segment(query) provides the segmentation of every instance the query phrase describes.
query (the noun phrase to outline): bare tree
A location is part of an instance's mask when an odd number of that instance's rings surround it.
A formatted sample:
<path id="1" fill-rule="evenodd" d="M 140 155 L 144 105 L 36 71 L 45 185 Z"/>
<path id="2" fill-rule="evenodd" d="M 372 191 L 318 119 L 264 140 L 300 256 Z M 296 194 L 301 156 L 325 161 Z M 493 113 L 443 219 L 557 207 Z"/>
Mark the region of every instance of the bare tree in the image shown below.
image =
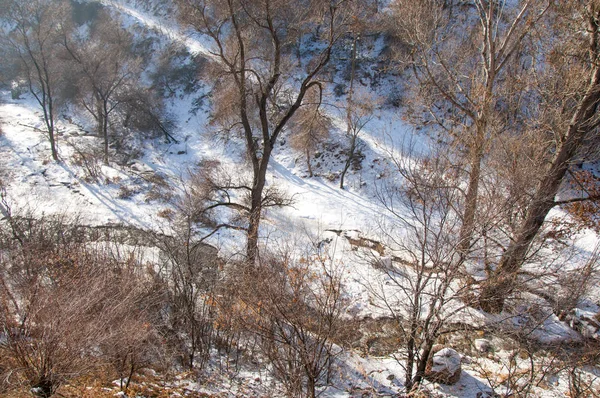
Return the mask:
<path id="1" fill-rule="evenodd" d="M 383 275 L 386 283 L 366 280 L 369 290 L 397 321 L 405 345 L 403 357 L 399 358 L 405 369 L 406 375 L 404 383 L 407 393 L 417 389 L 424 378 L 428 362 L 433 354 L 432 349 L 438 338 L 449 330 L 453 317 L 466 307 L 464 299 L 470 287 L 461 282 L 463 274 L 461 261 L 460 236 L 461 223 L 456 212 L 456 205 L 460 199 L 459 183 L 451 165 L 443 154 L 436 152 L 428 156 L 422 156 L 411 150 L 393 158 L 396 169 L 402 178 L 402 186 L 396 186 L 391 184 L 379 186 L 378 198 L 393 216 L 391 223 L 382 225 L 382 233 L 392 254 L 384 259 L 379 258 L 375 260 L 376 274 Z"/>
<path id="2" fill-rule="evenodd" d="M 511 76 L 506 74 L 507 65 L 517 56 L 532 28 L 548 10 L 551 1 L 527 0 L 517 2 L 477 0 L 471 3 L 432 0 L 417 2 L 402 1 L 394 2 L 397 17 L 393 19 L 399 35 L 409 47 L 412 59 L 411 64 L 421 92 L 419 96 L 430 119 L 440 126 L 452 144 L 462 149 L 468 165 L 468 182 L 461 217 L 463 221 L 462 235 L 462 249 L 466 253 L 471 246 L 477 212 L 483 161 L 490 146 L 491 139 L 505 128 L 495 115 L 504 98 L 501 87 Z"/>
<path id="3" fill-rule="evenodd" d="M 327 253 L 312 250 L 309 254 L 297 259 L 286 253 L 280 253 L 261 256 L 261 266 L 248 270 L 235 284 L 240 305 L 234 315 L 247 333 L 257 338 L 261 352 L 271 365 L 274 376 L 283 383 L 289 396 L 295 397 L 302 396 L 313 398 L 317 396 L 317 383 L 326 383 L 333 360 L 340 351 L 333 343 L 334 338 L 340 333 L 342 327 L 341 316 L 344 306 L 341 281 L 342 269 Z"/>
<path id="4" fill-rule="evenodd" d="M 223 293 L 223 262 L 218 256 L 217 248 L 207 243 L 211 237 L 223 228 L 244 230 L 235 223 L 220 223 L 215 221 L 214 209 L 223 207 L 221 194 L 227 190 L 221 184 L 227 184 L 227 176 L 221 172 L 217 161 L 203 161 L 196 170 L 190 171 L 191 177 L 189 181 L 181 182 L 182 194 L 174 203 L 177 210 L 167 226 L 168 234 L 148 234 L 148 239 L 161 251 L 161 270 L 155 275 L 158 286 L 162 288 L 164 297 L 169 306 L 166 322 L 166 333 L 183 365 L 191 369 L 204 367 L 210 357 L 210 351 L 214 347 L 216 335 L 214 328 L 217 319 L 221 314 L 215 304 L 215 297 Z"/>
<path id="5" fill-rule="evenodd" d="M 267 169 L 275 146 L 282 132 L 301 105 L 309 89 L 323 89 L 318 75 L 329 62 L 333 46 L 343 32 L 350 0 L 292 2 L 288 0 L 263 0 L 259 1 L 231 0 L 224 2 L 196 0 L 179 0 L 181 20 L 212 39 L 215 74 L 218 80 L 221 104 L 217 106 L 213 121 L 224 130 L 239 132 L 244 140 L 247 158 L 252 166 L 252 182 L 246 185 L 250 193 L 250 202 L 247 214 L 247 256 L 249 264 L 254 264 L 258 255 L 259 226 L 265 202 L 264 193 Z M 318 51 L 307 55 L 300 68 L 295 68 L 290 50 L 299 35 L 311 35 L 321 42 Z"/>
<path id="6" fill-rule="evenodd" d="M 360 143 L 359 137 L 364 128 L 374 117 L 374 112 L 377 102 L 373 97 L 368 95 L 363 92 L 354 92 L 354 88 L 351 96 L 349 93 L 346 108 L 346 137 L 347 141 L 346 156 L 346 160 L 340 176 L 340 188 L 344 190 L 344 183 L 346 174 L 353 164 L 359 166 L 362 159 L 359 157 Z"/>
<path id="7" fill-rule="evenodd" d="M 42 110 L 44 121 L 53 159 L 58 160 L 55 123 L 60 103 L 60 91 L 64 82 L 62 81 L 65 64 L 58 55 L 60 46 L 61 31 L 67 27 L 70 16 L 70 10 L 68 2 L 55 0 L 36 0 L 25 2 L 13 0 L 3 0 L 0 5 L 3 9 L 4 16 L 11 22 L 10 31 L 6 38 L 7 43 L 16 58 L 31 93 Z"/>
<path id="8" fill-rule="evenodd" d="M 118 18 L 103 12 L 98 22 L 90 27 L 90 37 L 77 37 L 73 35 L 64 35 L 63 40 L 65 47 L 76 65 L 79 72 L 79 87 L 81 102 L 84 107 L 96 120 L 98 135 L 104 138 L 104 161 L 107 165 L 109 161 L 109 146 L 114 114 L 128 99 L 128 95 L 138 83 L 141 71 L 141 59 L 133 55 L 132 48 L 132 35 L 121 26 Z"/>
<path id="9" fill-rule="evenodd" d="M 346 131 L 345 133 L 347 142 L 346 155 L 346 160 L 340 176 L 340 189 L 344 189 L 344 182 L 346 174 L 353 163 L 361 160 L 357 155 L 359 148 L 359 141 L 358 136 L 366 125 L 372 118 L 376 105 L 374 98 L 368 96 L 363 92 L 356 90 L 356 76 L 358 64 L 358 58 L 357 53 L 361 38 L 368 28 L 368 21 L 377 17 L 372 12 L 372 4 L 368 1 L 360 1 L 354 10 L 352 23 L 349 27 L 350 30 L 349 35 L 352 41 L 350 60 L 350 67 L 349 86 L 346 101 L 345 111 L 346 115 Z"/>
<path id="10" fill-rule="evenodd" d="M 502 310 L 505 299 L 514 287 L 520 267 L 526 260 L 531 245 L 540 230 L 549 211 L 559 203 L 555 198 L 571 165 L 577 158 L 587 137 L 596 131 L 599 124 L 597 109 L 600 98 L 600 77 L 598 43 L 599 37 L 598 24 L 600 20 L 600 2 L 574 2 L 567 5 L 557 5 L 553 10 L 556 23 L 554 33 L 565 40 L 558 45 L 554 37 L 549 41 L 558 47 L 548 49 L 548 54 L 556 55 L 547 62 L 548 84 L 541 86 L 542 90 L 547 90 L 542 97 L 543 101 L 554 104 L 558 101 L 562 106 L 560 113 L 551 112 L 542 114 L 539 120 L 543 130 L 556 138 L 548 152 L 554 154 L 546 167 L 528 206 L 526 215 L 517 232 L 504 252 L 492 277 L 483 288 L 480 298 L 480 306 L 487 311 L 497 312 Z M 581 37 L 575 33 L 576 29 L 584 29 L 587 33 L 586 41 L 582 41 Z M 569 55 L 572 50 L 580 50 L 577 56 Z M 577 67 L 578 73 L 572 71 Z M 569 43 L 570 48 L 564 43 Z"/>
<path id="11" fill-rule="evenodd" d="M 306 162 L 310 177 L 313 177 L 313 171 L 311 165 L 311 153 L 315 152 L 320 144 L 327 140 L 329 136 L 329 132 L 332 127 L 331 119 L 320 109 L 322 91 L 316 92 L 312 89 L 305 99 L 304 103 L 298 110 L 290 122 L 290 129 L 292 133 L 290 140 L 290 144 L 295 150 L 303 151 L 306 157 Z"/>

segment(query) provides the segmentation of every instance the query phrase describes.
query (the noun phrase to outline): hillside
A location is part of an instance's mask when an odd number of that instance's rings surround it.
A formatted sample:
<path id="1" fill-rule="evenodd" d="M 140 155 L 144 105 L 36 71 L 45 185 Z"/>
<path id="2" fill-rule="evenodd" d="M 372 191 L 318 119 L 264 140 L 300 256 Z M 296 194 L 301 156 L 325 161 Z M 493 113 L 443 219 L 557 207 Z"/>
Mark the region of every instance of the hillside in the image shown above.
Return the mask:
<path id="1" fill-rule="evenodd" d="M 502 396 L 591 397 L 599 395 L 600 313 L 595 152 L 582 149 L 572 157 L 548 209 L 515 270 L 507 273 L 501 267 L 534 210 L 539 189 L 562 146 L 538 143 L 551 141 L 539 125 L 568 126 L 556 115 L 547 116 L 536 107 L 546 101 L 520 71 L 514 91 L 508 73 L 499 77 L 498 99 L 491 111 L 481 168 L 477 209 L 466 239 L 470 185 L 474 177 L 470 142 L 462 141 L 479 124 L 466 121 L 472 99 L 447 94 L 435 103 L 435 90 L 417 68 L 427 68 L 396 53 L 390 27 L 368 27 L 354 35 L 346 23 L 334 42 L 312 33 L 321 20 L 297 21 L 304 13 L 273 11 L 273 19 L 285 21 L 285 72 L 273 74 L 272 55 L 259 33 L 240 35 L 238 45 L 223 52 L 217 44 L 230 44 L 227 10 L 214 6 L 211 23 L 223 17 L 219 33 L 193 31 L 193 11 L 176 18 L 176 1 L 90 0 L 64 3 L 72 20 L 84 20 L 56 42 L 57 60 L 75 59 L 60 66 L 65 94 L 55 118 L 55 143 L 58 160 L 53 159 L 44 111 L 22 74 L 3 71 L 0 98 L 0 173 L 3 223 L 0 251 L 0 354 L 1 395 L 18 396 L 278 396 L 366 397 L 393 396 L 488 397 Z M 98 81 L 87 66 L 97 54 L 127 71 L 116 80 L 127 82 L 102 112 L 98 87 L 109 78 L 110 66 Z M 248 126 L 236 111 L 246 105 L 230 87 L 247 71 Z M 320 123 L 327 127 L 325 137 L 300 149 L 296 136 Z M 361 17 L 384 21 L 406 2 L 377 3 L 376 14 Z M 241 42 L 253 50 L 246 67 L 230 73 L 229 59 L 242 60 Z M 247 28 L 271 14 L 253 14 L 240 4 L 241 26 Z M 265 165 L 266 175 L 256 213 L 257 171 Z M 112 59 L 120 50 L 110 47 L 122 39 L 133 58 Z M 496 297 L 482 299 L 490 285 L 505 293 L 496 311 Z M 595 124 L 582 140 L 582 148 L 594 148 Z M 507 2 L 506 18 L 514 17 L 521 4 Z M 6 33 L 19 21 L 3 14 Z M 503 106 L 512 101 L 525 105 L 506 113 Z M 250 247 L 256 214 L 256 246 Z M 469 17 L 454 16 L 457 23 L 469 24 Z M 7 33 L 6 54 L 15 42 Z M 339 182 L 348 161 L 343 190 Z M 406 8 L 407 19 L 420 13 Z M 275 37 L 279 30 L 261 27 Z M 265 95 L 271 77 L 273 94 Z M 530 94 L 515 99 L 513 92 Z"/>

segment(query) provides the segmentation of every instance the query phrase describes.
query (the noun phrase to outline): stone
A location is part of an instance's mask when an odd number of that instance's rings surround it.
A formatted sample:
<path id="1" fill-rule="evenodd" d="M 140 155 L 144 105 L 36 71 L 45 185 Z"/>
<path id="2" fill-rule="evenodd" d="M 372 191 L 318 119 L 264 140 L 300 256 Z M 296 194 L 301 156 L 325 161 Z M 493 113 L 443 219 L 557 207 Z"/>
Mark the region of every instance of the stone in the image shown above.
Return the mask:
<path id="1" fill-rule="evenodd" d="M 443 348 L 434 353 L 430 361 L 427 366 L 425 374 L 425 378 L 430 381 L 448 385 L 452 385 L 458 382 L 461 376 L 462 369 L 461 364 L 461 357 L 458 352 L 450 348 Z"/>
<path id="2" fill-rule="evenodd" d="M 474 345 L 475 349 L 481 353 L 485 353 L 491 351 L 491 343 L 489 340 L 485 339 L 475 339 L 474 341 Z"/>

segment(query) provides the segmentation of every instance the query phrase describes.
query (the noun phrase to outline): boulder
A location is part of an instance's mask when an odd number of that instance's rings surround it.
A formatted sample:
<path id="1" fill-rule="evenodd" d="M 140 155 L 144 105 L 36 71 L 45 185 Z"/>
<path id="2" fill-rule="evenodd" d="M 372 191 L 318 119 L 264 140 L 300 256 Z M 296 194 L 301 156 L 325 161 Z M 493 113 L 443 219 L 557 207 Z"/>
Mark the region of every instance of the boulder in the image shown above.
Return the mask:
<path id="1" fill-rule="evenodd" d="M 477 351 L 481 353 L 485 353 L 491 351 L 491 343 L 489 340 L 485 339 L 475 339 L 474 342 L 474 346 Z"/>
<path id="2" fill-rule="evenodd" d="M 458 382 L 460 378 L 462 370 L 461 365 L 461 357 L 458 352 L 450 348 L 444 348 L 434 353 L 426 369 L 425 378 L 430 381 L 448 385 L 452 385 Z"/>
<path id="3" fill-rule="evenodd" d="M 579 332 L 584 338 L 600 340 L 600 319 L 598 319 L 600 314 L 595 314 L 591 311 L 588 311 L 576 308 L 566 315 L 565 320 L 567 320 L 571 328 Z"/>

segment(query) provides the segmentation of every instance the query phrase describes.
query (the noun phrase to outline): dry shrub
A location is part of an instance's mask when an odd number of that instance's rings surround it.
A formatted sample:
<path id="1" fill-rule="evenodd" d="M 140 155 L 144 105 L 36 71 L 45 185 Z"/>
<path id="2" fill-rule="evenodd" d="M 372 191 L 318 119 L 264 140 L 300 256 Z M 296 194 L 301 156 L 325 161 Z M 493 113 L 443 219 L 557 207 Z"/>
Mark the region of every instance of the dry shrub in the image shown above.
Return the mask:
<path id="1" fill-rule="evenodd" d="M 72 159 L 73 163 L 83 169 L 84 175 L 83 180 L 89 183 L 99 182 L 101 175 L 102 177 L 103 153 L 99 149 L 88 147 L 79 147 L 72 145 L 74 152 Z"/>
<path id="2" fill-rule="evenodd" d="M 160 210 L 157 214 L 158 217 L 171 221 L 174 219 L 175 215 L 174 211 L 173 210 L 168 208 L 163 208 L 165 209 Z"/>
<path id="3" fill-rule="evenodd" d="M 334 345 L 333 341 L 342 328 L 341 315 L 344 306 L 339 268 L 334 266 L 331 259 L 318 255 L 314 255 L 294 260 L 288 255 L 267 256 L 262 255 L 260 267 L 252 268 L 245 267 L 238 275 L 239 279 L 230 285 L 235 287 L 235 292 L 231 292 L 231 296 L 235 298 L 230 312 L 247 336 L 254 336 L 259 348 L 259 353 L 269 362 L 274 377 L 281 382 L 289 396 L 302 396 L 315 397 L 317 383 L 326 383 L 329 377 L 333 360 L 339 351 Z"/>
<path id="4" fill-rule="evenodd" d="M 298 110 L 292 119 L 290 124 L 290 128 L 292 132 L 290 143 L 293 149 L 304 152 L 306 158 L 307 166 L 310 176 L 313 176 L 310 154 L 315 152 L 320 144 L 326 141 L 329 137 L 330 129 L 333 127 L 331 119 L 320 109 L 321 103 L 321 91 L 315 89 L 308 92 L 303 104 Z"/>
<path id="5" fill-rule="evenodd" d="M 147 203 L 154 201 L 158 201 L 167 202 L 171 200 L 173 196 L 173 188 L 169 184 L 165 176 L 158 173 L 148 173 L 143 176 L 145 181 L 151 184 L 150 190 L 146 194 L 144 200 Z"/>
<path id="6" fill-rule="evenodd" d="M 72 379 L 94 373 L 108 364 L 119 377 L 131 377 L 139 367 L 151 360 L 153 344 L 157 337 L 150 320 L 148 309 L 153 299 L 152 293 L 143 284 L 142 269 L 136 263 L 112 258 L 101 248 L 91 248 L 84 242 L 73 238 L 80 235 L 77 228 L 55 220 L 16 220 L 12 229 L 0 231 L 3 260 L 0 270 L 0 329 L 4 331 L 3 343 L 0 347 L 0 356 L 7 365 L 0 381 L 7 391 L 27 385 L 36 396 L 47 397 L 53 395 L 59 387 Z"/>
<path id="7" fill-rule="evenodd" d="M 122 200 L 126 200 L 131 199 L 131 198 L 139 193 L 139 189 L 137 187 L 133 187 L 125 185 L 121 185 L 119 188 L 119 191 L 117 195 L 117 198 Z"/>
<path id="8" fill-rule="evenodd" d="M 168 308 L 163 318 L 163 334 L 168 345 L 183 366 L 190 369 L 203 368 L 209 358 L 214 338 L 213 324 L 215 316 L 215 309 L 210 299 L 221 286 L 220 265 L 216 248 L 205 244 L 194 235 L 194 224 L 176 221 L 173 224 L 173 236 L 159 238 L 155 244 L 159 248 L 162 261 L 161 271 L 155 275 L 156 284 L 160 290 L 165 304 Z"/>
<path id="9" fill-rule="evenodd" d="M 583 170 L 573 173 L 573 179 L 571 182 L 572 189 L 582 197 L 590 197 L 595 199 L 575 202 L 566 205 L 566 209 L 571 216 L 583 227 L 591 229 L 597 233 L 600 233 L 600 218 L 598 215 L 600 204 L 599 200 L 600 196 L 600 179 L 591 172 L 586 170 Z"/>

